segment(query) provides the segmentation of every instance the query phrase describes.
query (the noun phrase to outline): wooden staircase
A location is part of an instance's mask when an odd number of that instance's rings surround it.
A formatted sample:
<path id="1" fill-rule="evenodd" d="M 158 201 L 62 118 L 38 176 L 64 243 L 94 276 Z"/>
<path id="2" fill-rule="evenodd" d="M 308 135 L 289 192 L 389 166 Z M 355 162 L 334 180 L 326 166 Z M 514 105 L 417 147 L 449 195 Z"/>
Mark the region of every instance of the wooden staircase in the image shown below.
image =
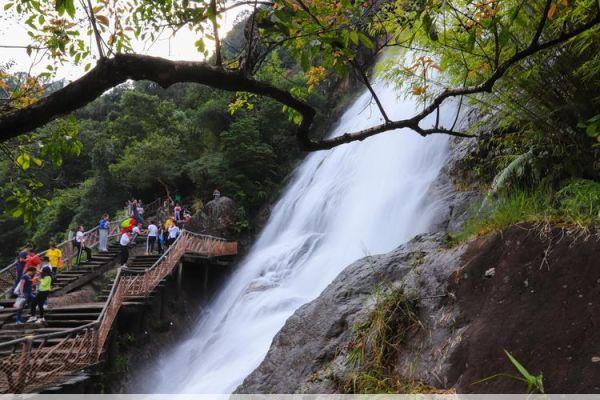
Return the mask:
<path id="1" fill-rule="evenodd" d="M 160 257 L 160 255 L 138 255 L 131 258 L 128 262 L 128 267 L 123 274 L 130 275 L 144 274 L 151 266 L 155 264 Z M 98 301 L 103 302 L 107 301 L 114 283 L 114 278 L 103 287 L 97 299 Z M 128 296 L 126 299 L 127 302 L 140 300 L 140 296 Z M 150 298 L 141 296 L 141 300 L 148 301 Z"/>
<path id="2" fill-rule="evenodd" d="M 78 265 L 73 266 L 69 271 L 64 271 L 58 274 L 57 274 L 55 282 L 53 284 L 53 292 L 63 293 L 71 291 L 90 281 L 82 278 L 89 274 L 96 272 L 109 263 L 114 263 L 116 257 L 120 255 L 120 245 L 115 242 L 108 245 L 108 252 L 100 252 L 93 255 L 91 259 L 82 262 Z"/>
<path id="3" fill-rule="evenodd" d="M 185 254 L 194 254 L 206 257 L 224 257 L 237 255 L 237 243 L 222 239 L 183 230 L 173 245 L 162 256 L 144 255 L 131 257 L 126 268 L 120 268 L 115 278 L 104 287 L 98 302 L 53 308 L 46 311 L 46 324 L 13 324 L 15 310 L 11 308 L 13 300 L 0 301 L 0 305 L 7 307 L 0 310 L 0 393 L 13 393 L 36 392 L 63 382 L 99 362 L 114 321 L 122 306 L 144 304 L 150 300 L 157 289 L 163 286 L 167 277 L 174 272 Z M 92 270 L 110 257 L 117 257 L 114 244 L 110 252 L 91 259 L 87 264 L 82 263 L 82 270 Z M 74 279 L 63 279 L 65 290 Z M 28 318 L 28 310 L 23 310 L 23 319 Z M 83 277 L 91 275 L 96 272 L 86 272 Z M 140 237 L 139 246 L 146 242 Z M 108 256 L 104 261 L 102 255 Z"/>

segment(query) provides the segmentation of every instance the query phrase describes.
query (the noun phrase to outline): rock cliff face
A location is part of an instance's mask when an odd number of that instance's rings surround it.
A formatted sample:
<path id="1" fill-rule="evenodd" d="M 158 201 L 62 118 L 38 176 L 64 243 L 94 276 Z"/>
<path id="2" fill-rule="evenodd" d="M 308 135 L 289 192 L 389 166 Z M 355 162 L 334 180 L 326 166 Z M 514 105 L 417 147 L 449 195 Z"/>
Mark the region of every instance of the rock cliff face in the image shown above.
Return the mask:
<path id="1" fill-rule="evenodd" d="M 350 348 L 357 334 L 356 327 L 366 324 L 378 306 L 378 294 L 399 288 L 415 303 L 420 327 L 404 338 L 386 367 L 393 379 L 415 382 L 443 390 L 482 393 L 519 393 L 528 389 L 522 381 L 505 377 L 476 382 L 497 374 L 519 375 L 503 351 L 508 350 L 533 374 L 543 373 L 546 392 L 578 393 L 583 392 L 600 393 L 600 353 L 598 328 L 600 324 L 600 270 L 597 258 L 600 253 L 600 233 L 575 231 L 559 226 L 520 225 L 453 247 L 447 243 L 447 232 L 458 229 L 482 196 L 476 192 L 457 192 L 452 178 L 460 174 L 466 156 L 474 149 L 470 141 L 454 141 L 447 166 L 429 192 L 425 205 L 441 211 L 433 233 L 418 236 L 390 253 L 365 258 L 350 265 L 332 282 L 318 298 L 297 310 L 275 337 L 263 362 L 237 389 L 237 393 L 333 393 L 342 391 L 341 382 L 347 382 L 356 371 L 356 364 L 351 361 Z"/>
<path id="2" fill-rule="evenodd" d="M 458 259 L 464 250 L 460 248 L 438 251 L 445 235 L 439 234 L 418 236 L 408 243 L 385 255 L 369 257 L 358 261 L 347 267 L 325 291 L 314 301 L 300 308 L 287 322 L 274 339 L 266 358 L 237 390 L 242 393 L 333 393 L 337 391 L 336 382 L 342 380 L 349 371 L 346 361 L 347 354 L 344 350 L 353 336 L 353 327 L 365 322 L 375 305 L 374 295 L 383 283 L 398 287 L 403 286 L 406 292 L 422 297 L 432 297 L 421 301 L 421 305 L 430 334 L 417 351 L 423 355 L 421 364 L 422 374 L 430 376 L 433 381 L 436 373 L 443 369 L 448 360 L 439 350 L 451 345 L 454 337 L 449 326 L 453 318 L 446 317 L 453 307 L 445 307 L 437 296 L 444 293 L 449 276 L 459 267 Z"/>
<path id="3" fill-rule="evenodd" d="M 446 248 L 443 233 L 419 236 L 388 254 L 362 259 L 352 264 L 315 300 L 299 309 L 276 336 L 265 359 L 236 391 L 242 393 L 334 393 L 340 390 L 339 382 L 347 380 L 354 370 L 347 350 L 355 334 L 355 327 L 364 324 L 377 306 L 376 295 L 384 284 L 400 288 L 418 304 L 420 328 L 403 341 L 389 366 L 396 379 L 420 382 L 432 387 L 460 392 L 517 393 L 527 390 L 523 382 L 505 377 L 475 383 L 498 373 L 517 374 L 503 351 L 508 350 L 533 374 L 543 373 L 546 391 L 568 393 L 600 393 L 600 353 L 597 328 L 600 324 L 600 269 L 596 260 L 600 250 L 600 237 L 594 232 L 583 235 L 560 228 L 521 225 L 453 248 Z"/>

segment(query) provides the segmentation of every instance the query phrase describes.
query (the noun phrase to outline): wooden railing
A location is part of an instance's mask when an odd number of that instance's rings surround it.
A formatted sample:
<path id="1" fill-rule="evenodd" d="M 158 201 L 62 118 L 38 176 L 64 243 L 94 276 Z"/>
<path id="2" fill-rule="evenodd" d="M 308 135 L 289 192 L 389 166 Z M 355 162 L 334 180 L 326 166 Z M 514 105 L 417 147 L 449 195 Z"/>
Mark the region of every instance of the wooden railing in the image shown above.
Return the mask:
<path id="1" fill-rule="evenodd" d="M 197 234 L 185 230 L 158 260 L 142 274 L 130 274 L 120 268 L 107 299 L 97 320 L 79 327 L 43 335 L 29 336 L 0 344 L 0 393 L 23 393 L 38 391 L 43 388 L 63 382 L 67 378 L 98 362 L 112 326 L 122 304 L 130 296 L 148 296 L 163 278 L 169 275 L 178 264 L 182 255 L 189 252 L 204 254 L 208 256 L 237 255 L 237 243 L 210 236 Z M 49 341 L 57 341 L 51 345 Z"/>
<path id="2" fill-rule="evenodd" d="M 16 279 L 16 268 L 18 261 L 16 261 L 0 270 L 0 294 L 6 295 L 9 294 L 13 287 Z M 77 256 L 77 250 L 73 243 L 73 239 L 57 244 L 57 248 L 61 250 L 63 260 L 67 269 L 71 267 L 73 259 Z M 86 247 L 94 248 L 99 244 L 99 229 L 97 225 L 95 228 L 84 232 Z M 154 215 L 160 206 L 160 199 L 157 199 L 147 205 L 144 213 L 147 215 Z M 113 221 L 109 223 L 109 230 L 108 234 L 110 238 L 118 235 L 120 231 L 120 221 Z M 37 255 L 42 256 L 46 254 L 48 250 L 45 250 Z"/>

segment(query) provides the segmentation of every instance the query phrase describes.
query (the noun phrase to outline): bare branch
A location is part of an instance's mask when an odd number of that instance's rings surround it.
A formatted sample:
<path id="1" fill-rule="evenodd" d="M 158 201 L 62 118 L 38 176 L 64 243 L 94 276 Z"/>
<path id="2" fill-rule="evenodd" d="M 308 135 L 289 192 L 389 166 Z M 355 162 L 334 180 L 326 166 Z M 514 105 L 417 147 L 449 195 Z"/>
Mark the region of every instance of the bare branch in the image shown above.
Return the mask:
<path id="1" fill-rule="evenodd" d="M 542 13 L 535 33 L 530 45 L 534 45 L 538 43 L 546 23 L 547 18 L 551 5 L 553 1 L 551 0 L 547 0 Z"/>
<path id="2" fill-rule="evenodd" d="M 213 27 L 215 44 L 215 49 L 216 65 L 220 67 L 222 66 L 222 61 L 221 46 L 218 29 L 217 14 L 216 0 L 211 0 L 210 7 L 210 13 L 211 11 L 210 19 Z"/>
<path id="3" fill-rule="evenodd" d="M 367 88 L 372 96 L 378 107 L 381 114 L 386 122 L 391 122 L 382 104 L 370 82 L 366 74 L 363 69 L 358 66 L 356 62 L 350 59 L 350 63 L 361 79 L 363 83 Z"/>
<path id="4" fill-rule="evenodd" d="M 98 30 L 96 18 L 93 9 L 92 5 L 90 0 L 87 0 L 87 5 L 82 1 L 83 7 L 89 19 L 92 26 L 100 58 L 106 58 L 102 47 L 102 39 L 99 30 Z"/>

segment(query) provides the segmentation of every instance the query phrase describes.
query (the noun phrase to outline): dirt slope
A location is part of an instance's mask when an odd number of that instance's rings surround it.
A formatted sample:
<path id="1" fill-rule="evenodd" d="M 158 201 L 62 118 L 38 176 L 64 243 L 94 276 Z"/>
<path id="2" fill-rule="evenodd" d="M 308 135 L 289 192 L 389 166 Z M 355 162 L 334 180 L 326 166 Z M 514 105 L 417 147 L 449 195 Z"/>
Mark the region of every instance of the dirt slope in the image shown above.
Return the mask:
<path id="1" fill-rule="evenodd" d="M 600 392 L 600 241 L 596 234 L 584 235 L 556 227 L 548 229 L 533 228 L 530 224 L 512 227 L 501 233 L 472 241 L 462 258 L 463 267 L 452 276 L 448 291 L 455 293 L 461 315 L 458 325 L 467 326 L 459 346 L 454 350 L 448 375 L 449 381 L 459 392 L 522 392 L 525 384 L 502 376 L 479 384 L 472 383 L 501 372 L 516 372 L 504 354 L 503 349 L 510 351 L 532 374 L 543 373 L 546 393 L 567 393 Z"/>

